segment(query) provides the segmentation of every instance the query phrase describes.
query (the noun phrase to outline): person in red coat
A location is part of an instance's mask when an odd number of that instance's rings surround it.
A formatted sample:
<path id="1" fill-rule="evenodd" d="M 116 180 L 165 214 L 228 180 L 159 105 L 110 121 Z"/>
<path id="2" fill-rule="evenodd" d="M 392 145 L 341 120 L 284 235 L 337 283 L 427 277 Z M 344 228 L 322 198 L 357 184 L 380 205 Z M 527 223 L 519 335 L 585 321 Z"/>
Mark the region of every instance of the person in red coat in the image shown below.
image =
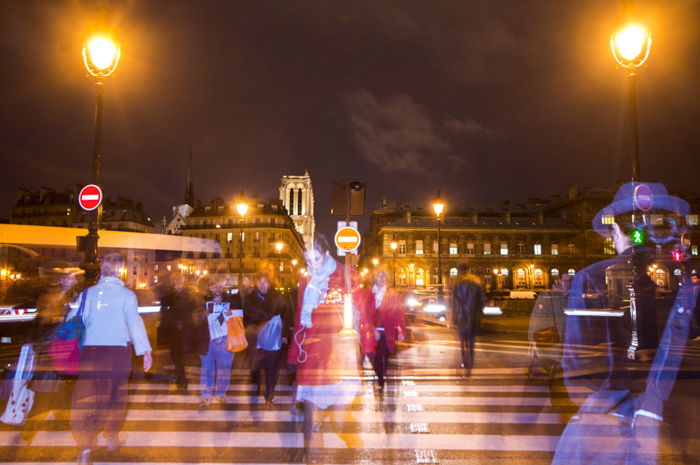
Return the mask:
<path id="1" fill-rule="evenodd" d="M 333 405 L 346 405 L 353 401 L 360 389 L 359 368 L 356 342 L 354 338 L 342 339 L 338 334 L 343 328 L 343 313 L 345 296 L 353 289 L 354 281 L 351 276 L 346 276 L 343 265 L 338 264 L 330 254 L 328 243 L 322 235 L 316 234 L 313 250 L 305 252 L 308 274 L 299 284 L 298 302 L 292 339 L 288 353 L 288 363 L 296 366 L 296 379 L 297 385 L 294 401 L 303 403 L 304 411 L 304 435 L 305 447 L 310 447 L 312 438 L 314 419 L 317 410 L 324 410 Z"/>
<path id="2" fill-rule="evenodd" d="M 374 272 L 373 286 L 356 291 L 354 300 L 360 315 L 360 341 L 362 354 L 368 358 L 372 364 L 378 379 L 378 389 L 381 394 L 384 388 L 389 355 L 395 353 L 396 341 L 402 342 L 405 338 L 406 330 L 403 307 L 400 297 L 395 291 L 387 286 L 388 278 L 387 272 L 380 268 Z"/>

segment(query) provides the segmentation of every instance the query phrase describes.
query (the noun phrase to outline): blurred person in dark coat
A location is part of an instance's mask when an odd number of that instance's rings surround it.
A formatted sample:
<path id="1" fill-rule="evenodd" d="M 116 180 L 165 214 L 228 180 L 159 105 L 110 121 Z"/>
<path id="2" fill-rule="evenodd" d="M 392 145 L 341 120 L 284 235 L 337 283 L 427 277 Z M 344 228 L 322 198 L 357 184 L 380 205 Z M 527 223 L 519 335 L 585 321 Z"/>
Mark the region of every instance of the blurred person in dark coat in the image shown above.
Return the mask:
<path id="1" fill-rule="evenodd" d="M 192 351 L 194 321 L 196 308 L 202 305 L 194 292 L 187 287 L 185 277 L 181 275 L 175 275 L 172 279 L 172 287 L 163 297 L 161 302 L 160 321 L 158 332 L 160 343 L 166 342 L 169 347 L 175 369 L 175 377 L 170 381 L 177 384 L 180 389 L 187 390 L 188 381 L 185 369 L 186 356 Z"/>
<path id="2" fill-rule="evenodd" d="M 484 291 L 478 278 L 467 272 L 466 266 L 462 265 L 460 269 L 460 279 L 453 285 L 452 318 L 457 330 L 460 341 L 461 366 L 465 371 L 466 376 L 470 376 L 473 365 L 474 349 L 476 337 L 479 330 L 481 315 L 485 301 Z"/>

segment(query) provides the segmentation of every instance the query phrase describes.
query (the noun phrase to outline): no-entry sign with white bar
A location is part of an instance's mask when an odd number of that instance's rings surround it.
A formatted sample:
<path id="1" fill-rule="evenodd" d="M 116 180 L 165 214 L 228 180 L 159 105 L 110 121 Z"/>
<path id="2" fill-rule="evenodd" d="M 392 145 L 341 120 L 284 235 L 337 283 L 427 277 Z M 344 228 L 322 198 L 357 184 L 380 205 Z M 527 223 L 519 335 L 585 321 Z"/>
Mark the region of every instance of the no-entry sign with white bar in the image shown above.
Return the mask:
<path id="1" fill-rule="evenodd" d="M 339 228 L 335 236 L 335 244 L 340 251 L 347 252 L 354 252 L 359 246 L 362 239 L 358 230 L 349 226 Z"/>
<path id="2" fill-rule="evenodd" d="M 97 208 L 100 204 L 102 200 L 102 192 L 99 186 L 93 184 L 89 184 L 82 188 L 78 196 L 78 201 L 81 208 L 87 211 L 91 211 Z"/>

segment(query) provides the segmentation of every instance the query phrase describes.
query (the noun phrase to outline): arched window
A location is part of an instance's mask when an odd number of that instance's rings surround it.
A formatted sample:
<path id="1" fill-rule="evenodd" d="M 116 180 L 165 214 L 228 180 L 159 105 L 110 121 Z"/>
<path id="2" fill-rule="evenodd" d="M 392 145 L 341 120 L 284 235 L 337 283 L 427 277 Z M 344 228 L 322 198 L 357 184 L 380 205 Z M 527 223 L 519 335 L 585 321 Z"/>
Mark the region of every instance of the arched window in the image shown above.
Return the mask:
<path id="1" fill-rule="evenodd" d="M 572 268 L 571 268 L 568 270 L 568 274 L 573 277 L 574 275 L 575 277 L 576 271 Z"/>
<path id="2" fill-rule="evenodd" d="M 418 286 L 425 286 L 425 281 L 424 277 L 425 273 L 423 269 L 421 268 L 417 268 L 415 274 L 415 285 Z"/>
<path id="3" fill-rule="evenodd" d="M 559 270 L 557 268 L 553 268 L 551 271 L 552 278 L 553 277 L 558 277 L 559 275 Z"/>
<path id="4" fill-rule="evenodd" d="M 452 277 L 454 277 L 458 275 L 458 271 L 457 268 L 454 267 L 449 270 L 449 275 Z"/>
<path id="5" fill-rule="evenodd" d="M 526 273 L 525 269 L 521 268 L 520 268 L 516 270 L 516 281 L 515 283 L 516 287 L 526 287 Z"/>
<path id="6" fill-rule="evenodd" d="M 398 285 L 402 286 L 406 286 L 408 284 L 407 281 L 407 273 L 405 268 L 401 268 L 398 272 L 397 277 Z"/>
<path id="7" fill-rule="evenodd" d="M 534 274 L 533 285 L 536 287 L 543 287 L 544 285 L 544 274 L 542 270 L 538 268 L 534 270 Z"/>

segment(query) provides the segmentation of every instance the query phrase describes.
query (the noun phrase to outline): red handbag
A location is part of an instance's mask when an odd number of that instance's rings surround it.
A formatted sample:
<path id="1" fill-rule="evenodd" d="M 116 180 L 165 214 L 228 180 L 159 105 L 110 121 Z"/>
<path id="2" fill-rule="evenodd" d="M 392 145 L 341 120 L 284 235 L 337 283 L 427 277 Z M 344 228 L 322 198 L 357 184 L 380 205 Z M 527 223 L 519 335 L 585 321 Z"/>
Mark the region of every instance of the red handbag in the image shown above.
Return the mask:
<path id="1" fill-rule="evenodd" d="M 79 370 L 80 352 L 85 331 L 85 327 L 82 318 L 86 298 L 87 290 L 81 294 L 81 302 L 77 314 L 68 320 L 59 328 L 50 345 L 48 351 L 48 355 L 51 360 L 53 369 L 58 375 L 79 375 Z"/>

